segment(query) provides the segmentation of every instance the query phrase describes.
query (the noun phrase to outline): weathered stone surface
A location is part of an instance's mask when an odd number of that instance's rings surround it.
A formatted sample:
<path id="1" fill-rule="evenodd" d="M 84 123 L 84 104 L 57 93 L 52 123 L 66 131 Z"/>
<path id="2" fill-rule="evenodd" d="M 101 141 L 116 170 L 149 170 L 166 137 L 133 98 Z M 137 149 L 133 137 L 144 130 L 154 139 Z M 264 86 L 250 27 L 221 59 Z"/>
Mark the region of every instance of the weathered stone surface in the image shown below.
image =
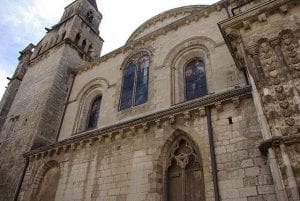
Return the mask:
<path id="1" fill-rule="evenodd" d="M 297 190 L 299 183 L 299 139 L 298 132 L 299 116 L 298 67 L 299 31 L 295 29 L 299 15 L 299 3 L 293 0 L 286 2 L 276 0 L 268 2 L 262 1 L 223 1 L 211 6 L 189 6 L 168 11 L 153 18 L 138 28 L 124 46 L 100 58 L 96 58 L 101 49 L 103 40 L 98 36 L 99 23 L 102 17 L 88 1 L 80 0 L 69 6 L 56 29 L 51 30 L 37 46 L 30 61 L 30 65 L 8 112 L 0 137 L 0 192 L 2 200 L 11 200 L 21 177 L 25 163 L 22 153 L 29 160 L 18 196 L 19 201 L 47 200 L 158 201 L 174 199 L 212 201 L 219 195 L 221 201 L 297 200 Z M 132 57 L 142 51 L 150 56 L 148 99 L 146 103 L 119 111 L 124 69 Z M 185 65 L 195 58 L 202 59 L 205 67 L 208 95 L 186 102 L 185 85 Z M 91 105 L 98 96 L 102 96 L 97 126 L 91 130 L 86 130 L 92 109 Z M 248 87 L 248 78 L 253 88 Z M 72 18 L 71 12 L 77 12 Z M 247 70 L 250 76 L 246 78 Z"/>

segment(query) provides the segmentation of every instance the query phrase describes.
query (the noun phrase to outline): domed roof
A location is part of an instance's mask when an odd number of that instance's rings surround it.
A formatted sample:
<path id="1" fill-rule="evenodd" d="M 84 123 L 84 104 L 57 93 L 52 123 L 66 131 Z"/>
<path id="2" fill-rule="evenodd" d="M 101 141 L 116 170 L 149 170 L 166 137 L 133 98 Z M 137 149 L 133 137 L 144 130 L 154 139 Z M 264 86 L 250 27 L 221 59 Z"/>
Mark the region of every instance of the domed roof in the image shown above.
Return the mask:
<path id="1" fill-rule="evenodd" d="M 206 5 L 189 5 L 191 6 L 186 6 L 173 9 L 164 12 L 155 16 L 148 20 L 135 30 L 132 34 L 127 41 L 128 44 L 129 42 L 140 38 L 161 28 L 183 18 L 201 10 L 202 10 L 208 6 Z"/>

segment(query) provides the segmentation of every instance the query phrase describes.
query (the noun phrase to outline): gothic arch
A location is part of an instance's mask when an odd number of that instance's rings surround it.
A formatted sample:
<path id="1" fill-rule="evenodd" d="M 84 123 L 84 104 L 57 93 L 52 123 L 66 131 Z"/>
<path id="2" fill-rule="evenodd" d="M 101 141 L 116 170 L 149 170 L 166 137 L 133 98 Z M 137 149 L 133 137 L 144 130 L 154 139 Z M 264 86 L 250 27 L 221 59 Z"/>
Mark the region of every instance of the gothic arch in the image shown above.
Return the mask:
<path id="1" fill-rule="evenodd" d="M 41 167 L 38 171 L 34 179 L 32 188 L 31 199 L 29 200 L 44 201 L 54 201 L 56 192 L 57 189 L 60 176 L 60 169 L 59 164 L 56 160 L 52 160 L 50 161 L 49 161 L 43 165 Z M 48 188 L 48 183 L 50 183 L 52 188 Z M 46 198 L 48 200 L 45 200 L 45 196 Z"/>
<path id="2" fill-rule="evenodd" d="M 198 168 L 201 180 L 198 180 L 198 185 L 202 186 L 198 189 L 197 189 L 201 194 L 201 199 L 197 199 L 203 201 L 205 200 L 204 172 L 203 174 L 203 161 L 200 150 L 195 142 L 192 138 L 192 136 L 189 136 L 186 132 L 181 129 L 176 129 L 169 137 L 165 142 L 161 149 L 160 153 L 157 159 L 158 163 L 157 164 L 157 170 L 158 175 L 162 175 L 162 185 L 161 185 L 163 189 L 157 189 L 158 192 L 162 192 L 162 196 L 164 201 L 169 201 L 168 196 L 168 178 L 168 172 L 170 165 L 170 155 L 172 151 L 174 151 L 175 144 L 183 140 L 188 143 L 190 148 L 191 147 L 193 151 L 193 155 L 197 156 L 198 164 L 199 164 Z M 189 163 L 185 164 L 188 165 Z"/>
<path id="3" fill-rule="evenodd" d="M 110 86 L 107 80 L 103 78 L 95 78 L 88 83 L 80 90 L 75 99 L 76 100 L 74 101 L 79 100 L 79 106 L 77 112 L 75 123 L 73 130 L 73 133 L 77 133 L 86 130 L 86 125 L 88 120 L 89 114 L 90 108 L 91 110 L 91 105 L 96 98 L 98 97 L 102 97 L 104 93 Z"/>
<path id="4" fill-rule="evenodd" d="M 179 103 L 185 101 L 185 95 L 184 74 L 184 67 L 188 61 L 197 58 L 201 59 L 204 63 L 206 71 L 206 77 L 208 81 L 212 74 L 212 70 L 210 58 L 210 53 L 214 51 L 216 46 L 216 42 L 207 37 L 201 36 L 199 37 L 194 37 L 186 40 L 177 45 L 173 48 L 171 50 L 167 56 L 164 62 L 164 66 L 170 69 L 171 75 L 171 98 L 172 104 Z M 208 91 L 209 92 L 211 87 L 209 83 L 207 83 Z"/>

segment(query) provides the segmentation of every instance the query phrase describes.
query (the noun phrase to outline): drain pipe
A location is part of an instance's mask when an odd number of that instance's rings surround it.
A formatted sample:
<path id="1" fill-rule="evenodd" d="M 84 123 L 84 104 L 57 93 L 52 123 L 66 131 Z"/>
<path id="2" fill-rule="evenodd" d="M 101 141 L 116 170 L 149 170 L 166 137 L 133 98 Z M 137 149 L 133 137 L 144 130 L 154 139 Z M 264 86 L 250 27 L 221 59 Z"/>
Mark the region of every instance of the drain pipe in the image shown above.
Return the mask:
<path id="1" fill-rule="evenodd" d="M 215 201 L 220 201 L 220 196 L 218 182 L 217 167 L 215 149 L 214 142 L 213 131 L 211 115 L 211 110 L 210 106 L 206 106 L 205 109 L 206 110 L 207 122 L 208 133 L 210 149 L 211 162 L 212 170 L 213 181 L 214 187 Z"/>
<path id="2" fill-rule="evenodd" d="M 25 176 L 27 169 L 29 165 L 29 158 L 27 157 L 25 158 L 26 162 L 25 160 L 25 166 L 23 170 L 22 174 L 17 187 L 16 192 L 15 190 L 13 201 L 17 201 L 20 193 L 21 189 Z"/>

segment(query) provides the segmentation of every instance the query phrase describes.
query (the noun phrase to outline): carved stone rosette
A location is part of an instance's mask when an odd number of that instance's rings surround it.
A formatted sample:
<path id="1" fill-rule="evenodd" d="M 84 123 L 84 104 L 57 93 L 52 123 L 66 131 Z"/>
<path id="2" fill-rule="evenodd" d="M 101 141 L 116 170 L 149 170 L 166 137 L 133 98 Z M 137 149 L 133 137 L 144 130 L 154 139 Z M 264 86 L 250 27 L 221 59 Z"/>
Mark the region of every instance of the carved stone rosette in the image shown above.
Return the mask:
<path id="1" fill-rule="evenodd" d="M 281 43 L 281 48 L 283 55 L 284 59 L 287 64 L 291 74 L 292 74 L 292 77 L 297 84 L 298 90 L 299 90 L 300 67 L 300 50 L 299 46 L 298 41 L 291 30 L 283 30 L 279 35 Z"/>
<path id="2" fill-rule="evenodd" d="M 268 85 L 263 87 L 263 92 L 264 98 L 263 96 L 264 104 L 272 105 L 266 110 L 268 121 L 277 124 L 275 125 L 269 125 L 274 127 L 280 131 L 282 135 L 294 134 L 297 133 L 297 129 L 294 128 L 295 124 L 293 104 L 293 98 L 289 91 L 292 90 L 289 84 L 289 80 L 285 79 L 286 75 L 282 74 L 284 73 L 280 64 L 280 59 L 276 52 L 274 47 L 272 47 L 270 42 L 268 39 L 262 39 L 258 41 L 258 47 L 259 57 L 265 78 Z M 271 43 L 276 46 L 276 41 Z M 265 92 L 269 91 L 270 93 Z"/>

